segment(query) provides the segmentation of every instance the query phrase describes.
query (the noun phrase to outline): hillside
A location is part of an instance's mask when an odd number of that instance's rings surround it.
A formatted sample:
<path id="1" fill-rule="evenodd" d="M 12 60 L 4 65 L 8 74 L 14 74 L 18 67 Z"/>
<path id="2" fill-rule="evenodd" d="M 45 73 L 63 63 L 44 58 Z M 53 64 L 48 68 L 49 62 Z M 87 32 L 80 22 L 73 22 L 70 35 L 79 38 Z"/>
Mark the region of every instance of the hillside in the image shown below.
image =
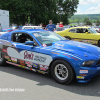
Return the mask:
<path id="1" fill-rule="evenodd" d="M 93 19 L 91 20 L 96 20 L 100 18 L 100 14 L 79 14 L 75 15 L 68 19 L 73 20 L 77 19 L 81 20 L 87 17 L 88 18 Z"/>

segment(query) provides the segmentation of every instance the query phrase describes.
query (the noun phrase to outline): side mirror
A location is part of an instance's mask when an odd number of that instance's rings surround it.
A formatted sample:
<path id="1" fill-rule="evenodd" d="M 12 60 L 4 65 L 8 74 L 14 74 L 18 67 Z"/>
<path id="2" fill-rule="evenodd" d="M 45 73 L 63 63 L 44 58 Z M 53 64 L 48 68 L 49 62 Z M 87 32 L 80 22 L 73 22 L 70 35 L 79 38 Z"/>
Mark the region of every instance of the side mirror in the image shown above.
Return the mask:
<path id="1" fill-rule="evenodd" d="M 27 41 L 26 40 L 25 45 L 34 45 L 34 41 Z"/>
<path id="2" fill-rule="evenodd" d="M 88 34 L 90 33 L 86 32 L 84 33 Z"/>

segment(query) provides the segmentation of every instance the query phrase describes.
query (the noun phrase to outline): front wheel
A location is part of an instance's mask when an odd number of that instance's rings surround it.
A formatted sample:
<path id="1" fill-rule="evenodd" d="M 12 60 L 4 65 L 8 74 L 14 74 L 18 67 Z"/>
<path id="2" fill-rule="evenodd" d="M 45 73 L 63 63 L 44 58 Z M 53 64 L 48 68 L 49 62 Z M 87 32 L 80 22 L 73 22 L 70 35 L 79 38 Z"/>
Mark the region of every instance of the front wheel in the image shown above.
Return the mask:
<path id="1" fill-rule="evenodd" d="M 64 84 L 68 84 L 73 81 L 74 77 L 74 72 L 71 66 L 70 65 L 70 64 L 63 60 L 58 60 L 54 61 L 54 62 L 51 67 L 51 74 L 54 79 L 59 83 Z"/>
<path id="2" fill-rule="evenodd" d="M 6 60 L 3 56 L 2 52 L 0 50 L 0 65 L 6 65 Z"/>

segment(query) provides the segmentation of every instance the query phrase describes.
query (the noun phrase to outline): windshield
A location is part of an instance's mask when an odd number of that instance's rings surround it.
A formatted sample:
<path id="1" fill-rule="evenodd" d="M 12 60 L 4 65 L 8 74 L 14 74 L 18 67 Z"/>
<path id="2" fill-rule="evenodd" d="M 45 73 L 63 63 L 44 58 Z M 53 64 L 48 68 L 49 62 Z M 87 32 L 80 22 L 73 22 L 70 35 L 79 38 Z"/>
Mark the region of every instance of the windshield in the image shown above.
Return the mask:
<path id="1" fill-rule="evenodd" d="M 62 27 L 58 27 L 60 28 L 56 28 L 56 31 L 63 31 L 65 29 Z"/>
<path id="2" fill-rule="evenodd" d="M 43 45 L 49 46 L 53 44 L 52 43 L 57 41 L 64 40 L 66 39 L 57 34 L 53 32 L 49 31 L 44 31 L 46 32 L 41 32 L 33 33 L 33 34 L 39 42 Z"/>
<path id="3" fill-rule="evenodd" d="M 92 33 L 97 33 L 97 31 L 96 31 L 92 28 L 88 28 L 91 32 Z"/>

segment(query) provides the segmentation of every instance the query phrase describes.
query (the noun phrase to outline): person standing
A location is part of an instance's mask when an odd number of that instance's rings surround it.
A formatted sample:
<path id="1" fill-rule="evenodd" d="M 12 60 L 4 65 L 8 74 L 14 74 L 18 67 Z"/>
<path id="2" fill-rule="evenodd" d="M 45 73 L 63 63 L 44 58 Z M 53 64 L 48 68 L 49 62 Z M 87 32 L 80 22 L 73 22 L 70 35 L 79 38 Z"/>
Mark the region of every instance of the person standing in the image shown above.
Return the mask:
<path id="1" fill-rule="evenodd" d="M 59 27 L 59 23 L 57 23 L 56 27 Z"/>
<path id="2" fill-rule="evenodd" d="M 2 31 L 2 27 L 0 22 L 0 33 Z"/>
<path id="3" fill-rule="evenodd" d="M 45 29 L 51 31 L 55 31 L 56 29 L 56 25 L 52 24 L 52 20 L 49 20 L 49 24 L 47 25 Z"/>
<path id="4" fill-rule="evenodd" d="M 59 27 L 63 27 L 63 22 L 60 22 L 60 23 Z"/>

